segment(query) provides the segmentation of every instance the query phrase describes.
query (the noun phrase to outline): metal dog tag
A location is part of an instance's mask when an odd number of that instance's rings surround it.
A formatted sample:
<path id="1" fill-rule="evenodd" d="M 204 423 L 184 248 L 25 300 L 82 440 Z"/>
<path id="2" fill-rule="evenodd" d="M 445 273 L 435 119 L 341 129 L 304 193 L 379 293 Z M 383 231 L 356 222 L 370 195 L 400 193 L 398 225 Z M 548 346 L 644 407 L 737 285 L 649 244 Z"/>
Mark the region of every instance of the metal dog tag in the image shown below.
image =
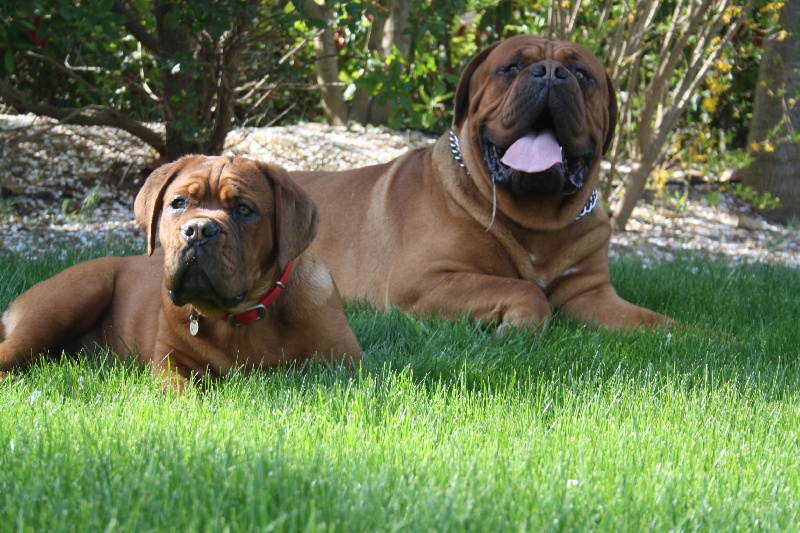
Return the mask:
<path id="1" fill-rule="evenodd" d="M 198 315 L 192 306 L 190 313 L 189 331 L 192 336 L 196 336 L 199 331 L 199 322 Z"/>

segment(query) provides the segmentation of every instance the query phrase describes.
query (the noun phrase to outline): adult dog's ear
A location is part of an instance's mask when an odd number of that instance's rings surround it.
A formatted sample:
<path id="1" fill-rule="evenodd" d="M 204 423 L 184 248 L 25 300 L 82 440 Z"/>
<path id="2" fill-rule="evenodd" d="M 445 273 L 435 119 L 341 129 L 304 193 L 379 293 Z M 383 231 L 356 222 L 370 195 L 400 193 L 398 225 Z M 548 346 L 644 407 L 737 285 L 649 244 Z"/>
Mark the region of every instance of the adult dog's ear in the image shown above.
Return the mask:
<path id="1" fill-rule="evenodd" d="M 454 101 L 454 109 L 453 126 L 459 126 L 465 116 L 467 116 L 469 110 L 470 84 L 472 76 L 477 69 L 485 60 L 494 48 L 500 44 L 500 40 L 480 52 L 472 58 L 462 72 L 457 89 Z"/>
<path id="2" fill-rule="evenodd" d="M 606 80 L 608 96 L 608 118 L 609 122 L 603 147 L 603 155 L 605 155 L 609 149 L 613 141 L 618 119 L 618 107 L 615 86 L 610 76 L 606 72 Z"/>
<path id="3" fill-rule="evenodd" d="M 174 162 L 163 165 L 151 173 L 137 195 L 135 202 L 134 211 L 137 223 L 143 232 L 147 235 L 148 249 L 148 255 L 152 255 L 155 248 L 159 216 L 163 207 L 163 194 L 165 190 L 180 170 L 195 163 L 204 156 L 191 155 L 182 157 Z"/>
<path id="4" fill-rule="evenodd" d="M 255 162 L 260 170 L 273 185 L 275 201 L 275 225 L 277 260 L 278 267 L 282 270 L 295 258 L 308 247 L 315 236 L 319 225 L 319 217 L 318 210 L 311 197 L 292 180 L 285 169 L 276 165 L 260 162 Z"/>

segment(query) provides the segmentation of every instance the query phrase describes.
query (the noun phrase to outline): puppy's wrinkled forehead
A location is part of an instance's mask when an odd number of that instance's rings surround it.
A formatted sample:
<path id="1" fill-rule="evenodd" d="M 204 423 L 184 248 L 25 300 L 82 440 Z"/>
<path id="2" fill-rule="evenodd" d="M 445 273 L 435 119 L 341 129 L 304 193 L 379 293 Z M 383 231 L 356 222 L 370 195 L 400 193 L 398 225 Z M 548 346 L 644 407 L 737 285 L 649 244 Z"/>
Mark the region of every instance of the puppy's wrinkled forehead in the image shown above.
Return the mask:
<path id="1" fill-rule="evenodd" d="M 255 200 L 271 194 L 271 190 L 266 179 L 258 168 L 251 161 L 229 157 L 216 157 L 207 159 L 181 171 L 167 192 L 167 196 L 178 194 L 185 194 L 200 203 L 220 203 L 224 208 L 229 208 L 238 200 L 248 199 Z"/>

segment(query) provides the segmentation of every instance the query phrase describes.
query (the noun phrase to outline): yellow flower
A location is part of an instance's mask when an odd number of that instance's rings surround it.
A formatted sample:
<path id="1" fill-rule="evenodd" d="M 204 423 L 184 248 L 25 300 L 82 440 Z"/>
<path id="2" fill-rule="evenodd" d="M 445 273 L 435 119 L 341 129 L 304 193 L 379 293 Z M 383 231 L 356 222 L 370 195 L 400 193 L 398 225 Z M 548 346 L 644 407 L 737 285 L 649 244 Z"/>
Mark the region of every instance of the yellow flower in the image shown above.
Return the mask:
<path id="1" fill-rule="evenodd" d="M 669 173 L 664 169 L 662 168 L 654 171 L 652 176 L 653 180 L 653 184 L 656 190 L 656 194 L 657 198 L 662 198 L 665 188 L 669 178 Z"/>
<path id="2" fill-rule="evenodd" d="M 774 146 L 769 143 L 769 141 L 766 141 L 764 144 L 764 151 L 767 152 L 774 152 L 775 149 Z"/>
<path id="3" fill-rule="evenodd" d="M 791 109 L 795 106 L 796 102 L 796 99 L 794 98 L 789 98 L 787 101 L 788 104 L 790 109 Z"/>
<path id="4" fill-rule="evenodd" d="M 757 152 L 760 151 L 760 144 L 755 141 L 751 143 L 750 147 L 753 152 Z"/>
<path id="5" fill-rule="evenodd" d="M 765 5 L 758 11 L 763 14 L 772 13 L 774 17 L 777 16 L 779 11 L 784 7 L 784 2 L 770 2 Z"/>
<path id="6" fill-rule="evenodd" d="M 728 25 L 731 21 L 731 19 L 737 16 L 741 13 L 742 9 L 739 7 L 730 6 L 726 10 L 723 16 L 723 22 Z"/>
<path id="7" fill-rule="evenodd" d="M 785 30 L 781 30 L 776 37 L 778 41 L 781 41 L 785 40 L 788 35 L 788 32 Z"/>
<path id="8" fill-rule="evenodd" d="M 707 113 L 712 114 L 716 111 L 718 103 L 718 99 L 715 95 L 711 97 L 705 97 L 702 102 L 702 106 Z"/>
<path id="9" fill-rule="evenodd" d="M 707 86 L 708 86 L 712 96 L 717 96 L 726 92 L 729 88 L 729 84 L 725 83 L 720 83 L 716 78 L 712 77 L 708 77 L 705 81 Z"/>

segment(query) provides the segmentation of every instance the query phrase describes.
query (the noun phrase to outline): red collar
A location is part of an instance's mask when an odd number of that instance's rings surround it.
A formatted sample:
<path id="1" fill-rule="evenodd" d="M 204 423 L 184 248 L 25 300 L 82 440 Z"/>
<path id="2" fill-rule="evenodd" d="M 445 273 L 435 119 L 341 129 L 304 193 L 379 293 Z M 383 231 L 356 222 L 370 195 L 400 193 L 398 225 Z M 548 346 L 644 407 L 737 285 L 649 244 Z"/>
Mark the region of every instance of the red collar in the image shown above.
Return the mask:
<path id="1" fill-rule="evenodd" d="M 231 326 L 236 327 L 249 325 L 263 318 L 266 314 L 266 308 L 271 305 L 283 290 L 293 268 L 293 261 L 290 261 L 283 271 L 272 289 L 255 305 L 243 312 L 235 315 L 229 315 L 224 318 Z"/>

